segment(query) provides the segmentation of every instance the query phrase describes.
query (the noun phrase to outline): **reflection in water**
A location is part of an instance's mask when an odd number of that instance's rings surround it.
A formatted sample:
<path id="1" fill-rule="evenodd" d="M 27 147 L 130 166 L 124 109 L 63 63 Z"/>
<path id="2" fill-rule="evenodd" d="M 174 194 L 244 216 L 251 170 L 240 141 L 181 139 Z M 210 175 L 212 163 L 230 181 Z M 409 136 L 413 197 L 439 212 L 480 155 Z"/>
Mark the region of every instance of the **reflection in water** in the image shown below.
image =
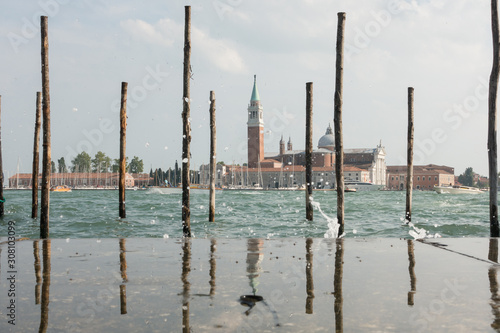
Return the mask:
<path id="1" fill-rule="evenodd" d="M 39 250 L 39 241 L 33 241 L 34 266 L 36 280 L 35 291 L 35 304 L 40 304 L 40 290 L 42 282 L 41 271 L 40 259 Z"/>
<path id="2" fill-rule="evenodd" d="M 488 259 L 493 262 L 498 263 L 498 238 L 490 238 L 489 243 L 489 248 Z"/>
<path id="3" fill-rule="evenodd" d="M 42 247 L 43 249 L 43 280 L 42 284 L 41 305 L 41 317 L 39 329 L 39 332 L 46 332 L 48 325 L 49 301 L 50 278 L 51 268 L 51 239 L 44 239 Z"/>
<path id="4" fill-rule="evenodd" d="M 334 294 L 335 300 L 334 304 L 335 318 L 335 326 L 336 332 L 343 332 L 343 301 L 342 290 L 343 268 L 343 258 L 344 254 L 343 241 L 345 241 L 341 238 L 336 240 L 335 266 L 334 279 Z"/>
<path id="5" fill-rule="evenodd" d="M 493 322 L 491 326 L 495 331 L 500 332 L 500 303 L 499 288 L 497 278 L 497 265 L 492 265 L 488 271 L 488 276 L 490 285 L 491 299 L 490 304 L 492 309 L 492 313 L 494 318 Z M 498 239 L 490 238 L 488 259 L 494 262 L 498 262 Z"/>
<path id="6" fill-rule="evenodd" d="M 122 315 L 127 313 L 126 287 L 125 283 L 128 282 L 127 274 L 126 272 L 127 268 L 126 257 L 125 252 L 126 254 L 126 249 L 125 244 L 126 240 L 122 238 L 122 239 L 119 240 L 120 252 L 120 269 L 122 281 L 122 283 L 120 286 L 120 310 Z"/>
<path id="7" fill-rule="evenodd" d="M 307 295 L 306 302 L 306 314 L 313 314 L 313 304 L 314 295 L 313 272 L 313 253 L 312 249 L 313 239 L 308 237 L 306 240 L 306 291 Z"/>
<path id="8" fill-rule="evenodd" d="M 210 273 L 209 271 L 210 277 L 210 283 L 209 281 L 210 287 L 210 291 L 209 293 L 210 297 L 213 297 L 215 293 L 216 285 L 215 280 L 216 282 L 216 262 L 215 253 L 217 245 L 217 243 L 216 239 L 211 238 L 210 255 Z"/>
<path id="9" fill-rule="evenodd" d="M 181 279 L 183 283 L 183 294 L 182 292 L 183 298 L 182 305 L 183 327 L 183 332 L 190 332 L 189 319 L 189 302 L 190 284 L 188 278 L 191 268 L 190 269 L 191 263 L 191 242 L 190 238 L 183 238 L 183 246 L 182 269 L 182 274 Z"/>
<path id="10" fill-rule="evenodd" d="M 413 240 L 407 240 L 408 247 L 408 251 L 409 269 L 408 267 L 410 278 L 410 290 L 408 293 L 407 303 L 410 307 L 414 305 L 414 296 L 416 292 L 416 283 L 417 281 L 415 273 L 415 264 L 414 245 Z"/>

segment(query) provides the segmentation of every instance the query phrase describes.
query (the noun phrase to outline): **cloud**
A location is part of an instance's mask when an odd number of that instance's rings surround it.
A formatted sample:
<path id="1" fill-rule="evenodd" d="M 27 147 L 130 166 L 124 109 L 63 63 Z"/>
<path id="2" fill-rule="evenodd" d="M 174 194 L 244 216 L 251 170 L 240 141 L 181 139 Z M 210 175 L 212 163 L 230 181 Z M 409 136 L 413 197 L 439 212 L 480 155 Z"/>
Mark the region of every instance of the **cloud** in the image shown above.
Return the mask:
<path id="1" fill-rule="evenodd" d="M 121 22 L 120 25 L 134 40 L 141 41 L 151 44 L 163 46 L 168 46 L 172 45 L 174 41 L 173 36 L 169 38 L 167 33 L 170 29 L 169 28 L 171 27 L 173 22 L 170 20 L 163 20 L 158 23 L 156 27 L 144 21 L 137 19 L 130 19 Z"/>

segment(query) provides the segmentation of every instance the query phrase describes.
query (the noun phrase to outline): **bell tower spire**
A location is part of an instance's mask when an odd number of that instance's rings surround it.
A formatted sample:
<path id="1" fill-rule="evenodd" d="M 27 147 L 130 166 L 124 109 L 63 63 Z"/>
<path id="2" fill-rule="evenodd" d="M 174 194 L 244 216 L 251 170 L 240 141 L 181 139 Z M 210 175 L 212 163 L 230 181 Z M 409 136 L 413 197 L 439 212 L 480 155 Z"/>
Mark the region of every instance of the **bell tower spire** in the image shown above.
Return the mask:
<path id="1" fill-rule="evenodd" d="M 254 75 L 254 81 L 252 93 L 249 105 L 248 106 L 248 120 L 247 124 L 248 132 L 248 167 L 253 168 L 257 167 L 259 161 L 264 159 L 264 131 L 263 112 L 263 108 L 260 101 L 260 97 L 258 92 L 256 79 L 256 75 Z"/>

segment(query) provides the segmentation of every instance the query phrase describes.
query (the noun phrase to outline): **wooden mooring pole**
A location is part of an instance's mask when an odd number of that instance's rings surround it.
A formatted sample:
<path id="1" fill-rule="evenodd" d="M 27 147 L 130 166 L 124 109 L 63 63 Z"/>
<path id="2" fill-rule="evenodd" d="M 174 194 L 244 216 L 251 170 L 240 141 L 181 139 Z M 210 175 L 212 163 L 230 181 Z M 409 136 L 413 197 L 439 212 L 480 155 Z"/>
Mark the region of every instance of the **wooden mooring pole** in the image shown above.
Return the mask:
<path id="1" fill-rule="evenodd" d="M 128 82 L 122 82 L 121 91 L 121 97 L 120 120 L 120 154 L 119 177 L 119 218 L 126 218 L 125 191 L 125 183 L 126 161 L 126 116 L 127 90 L 128 86 Z"/>
<path id="2" fill-rule="evenodd" d="M 499 34 L 498 11 L 498 7 L 497 0 L 492 0 L 491 3 L 492 27 L 493 45 L 493 62 L 489 85 L 489 90 L 488 107 L 489 111 L 488 128 L 488 148 L 490 197 L 490 237 L 500 237 L 500 231 L 498 217 L 498 182 L 497 147 L 496 111 L 498 85 L 499 77 L 499 62 L 500 58 L 499 47 Z"/>
<path id="3" fill-rule="evenodd" d="M 408 89 L 408 123 L 407 146 L 407 164 L 406 195 L 406 199 L 405 222 L 407 223 L 411 222 L 412 200 L 413 176 L 413 150 L 414 128 L 414 110 L 413 106 L 414 94 L 414 90 L 411 86 Z"/>
<path id="4" fill-rule="evenodd" d="M 191 6 L 185 6 L 185 21 L 184 44 L 184 57 L 183 80 L 183 110 L 182 114 L 183 126 L 182 164 L 182 213 L 183 235 L 185 237 L 191 237 L 190 218 L 190 181 L 189 177 L 190 159 L 190 144 L 191 140 L 190 115 L 190 89 L 191 67 L 190 63 L 191 49 L 191 40 L 190 36 L 191 28 Z"/>
<path id="5" fill-rule="evenodd" d="M 34 140 L 33 153 L 32 176 L 32 209 L 31 218 L 37 218 L 38 210 L 38 190 L 39 162 L 39 151 L 40 133 L 41 119 L 42 97 L 42 93 L 37 91 L 36 98 L 36 114 L 35 121 Z"/>
<path id="6" fill-rule="evenodd" d="M 306 85 L 306 142 L 305 146 L 306 148 L 305 153 L 306 173 L 305 177 L 306 181 L 306 189 L 305 193 L 306 201 L 306 218 L 309 222 L 313 220 L 312 192 L 313 185 L 312 172 L 312 155 L 313 145 L 312 140 L 313 132 L 312 128 L 313 108 L 313 83 L 309 81 Z"/>
<path id="7" fill-rule="evenodd" d="M 49 77 L 48 39 L 48 16 L 41 16 L 41 48 L 42 80 L 42 95 L 43 99 L 42 103 L 43 123 L 43 148 L 42 167 L 41 202 L 40 234 L 40 238 L 45 239 L 49 237 L 49 216 L 50 196 L 51 174 L 51 144 L 50 121 L 50 100 Z"/>
<path id="8" fill-rule="evenodd" d="M 215 99 L 215 95 L 214 91 L 210 91 L 210 172 L 210 176 L 209 211 L 209 222 L 214 222 L 215 216 L 215 184 L 216 162 L 216 116 Z"/>
<path id="9" fill-rule="evenodd" d="M 4 215 L 4 205 L 5 199 L 3 193 L 4 182 L 3 171 L 2 155 L 1 142 L 1 95 L 0 97 L 0 217 L 1 219 Z"/>
<path id="10" fill-rule="evenodd" d="M 346 14 L 341 11 L 338 15 L 337 37 L 336 46 L 336 76 L 334 102 L 334 117 L 335 139 L 335 149 L 336 157 L 335 168 L 336 176 L 337 198 L 337 217 L 339 225 L 338 237 L 341 237 L 344 233 L 344 184 L 343 167 L 344 161 L 343 142 L 342 121 L 343 75 L 343 58 L 344 38 L 345 22 Z"/>

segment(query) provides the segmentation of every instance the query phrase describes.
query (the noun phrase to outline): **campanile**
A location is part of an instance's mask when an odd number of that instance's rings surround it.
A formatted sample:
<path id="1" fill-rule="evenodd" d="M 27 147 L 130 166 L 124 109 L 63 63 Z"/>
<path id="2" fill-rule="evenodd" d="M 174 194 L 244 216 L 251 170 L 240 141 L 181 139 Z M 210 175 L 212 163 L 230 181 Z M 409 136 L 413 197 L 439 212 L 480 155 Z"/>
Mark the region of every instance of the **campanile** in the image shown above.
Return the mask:
<path id="1" fill-rule="evenodd" d="M 258 167 L 258 162 L 264 159 L 264 133 L 263 110 L 257 88 L 256 75 L 254 75 L 254 82 L 253 89 L 249 105 L 248 106 L 248 120 L 247 124 L 248 130 L 248 168 L 254 168 Z"/>

